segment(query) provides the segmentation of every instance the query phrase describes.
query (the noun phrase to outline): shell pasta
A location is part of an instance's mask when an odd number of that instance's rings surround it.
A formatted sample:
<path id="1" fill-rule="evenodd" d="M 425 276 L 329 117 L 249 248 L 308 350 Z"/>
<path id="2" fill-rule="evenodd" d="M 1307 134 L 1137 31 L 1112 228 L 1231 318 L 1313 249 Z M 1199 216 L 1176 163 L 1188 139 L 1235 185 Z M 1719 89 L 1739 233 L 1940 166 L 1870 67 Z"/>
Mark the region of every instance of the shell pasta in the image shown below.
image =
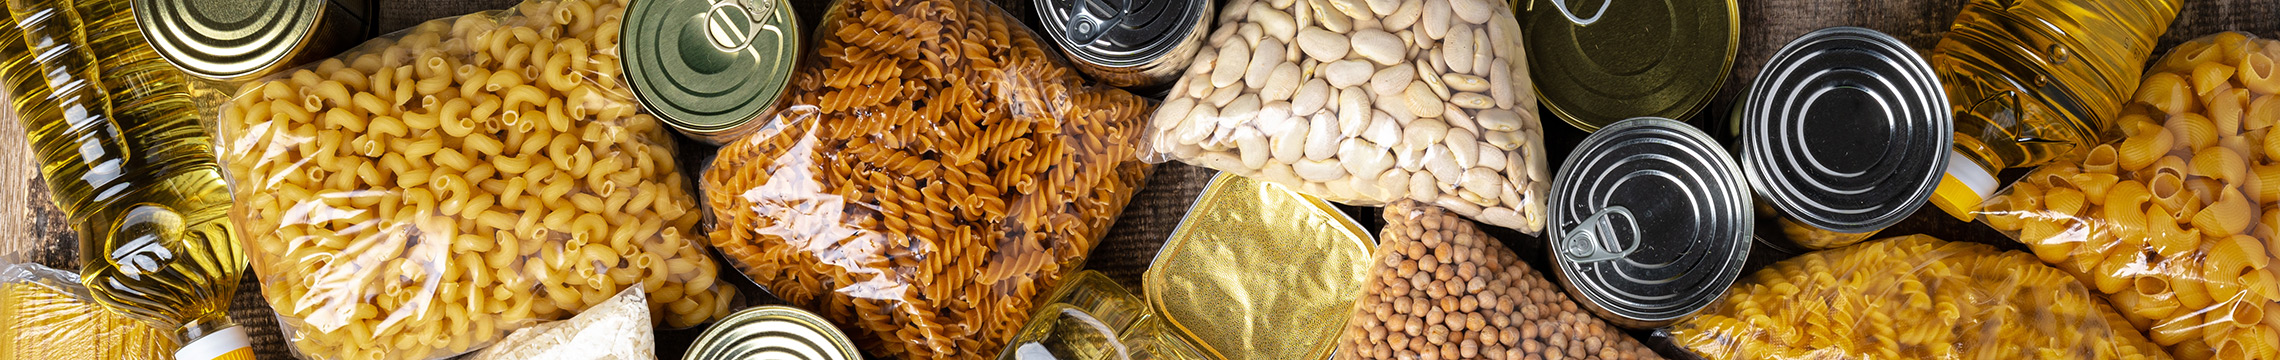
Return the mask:
<path id="1" fill-rule="evenodd" d="M 2126 320 L 2179 358 L 2280 359 L 2275 334 L 2280 331 L 2280 293 L 2280 268 L 2275 268 L 2275 210 L 2280 208 L 2280 137 L 2269 136 L 2280 117 L 2280 86 L 2273 85 L 2271 58 L 2280 54 L 2280 42 L 2223 32 L 2180 45 L 2154 67 L 2115 123 L 2122 136 L 2115 142 L 2079 151 L 2073 164 L 2054 164 L 2035 170 L 2003 194 L 1989 200 L 1980 219 L 2032 248 L 2039 258 L 2074 275 L 2108 298 Z M 2091 204 L 2078 205 L 2065 193 L 2083 195 Z"/>
<path id="2" fill-rule="evenodd" d="M 529 324 L 568 317 L 629 287 L 642 286 L 656 320 L 667 328 L 690 327 L 724 316 L 737 301 L 736 289 L 716 281 L 721 267 L 709 257 L 710 247 L 692 232 L 702 215 L 676 162 L 672 139 L 651 115 L 642 114 L 614 73 L 615 29 L 627 3 L 621 0 L 532 0 L 512 10 L 431 21 L 306 68 L 244 84 L 222 110 L 223 157 L 236 184 L 233 217 L 245 232 L 246 253 L 297 354 L 314 359 L 435 359 L 464 353 Z"/>

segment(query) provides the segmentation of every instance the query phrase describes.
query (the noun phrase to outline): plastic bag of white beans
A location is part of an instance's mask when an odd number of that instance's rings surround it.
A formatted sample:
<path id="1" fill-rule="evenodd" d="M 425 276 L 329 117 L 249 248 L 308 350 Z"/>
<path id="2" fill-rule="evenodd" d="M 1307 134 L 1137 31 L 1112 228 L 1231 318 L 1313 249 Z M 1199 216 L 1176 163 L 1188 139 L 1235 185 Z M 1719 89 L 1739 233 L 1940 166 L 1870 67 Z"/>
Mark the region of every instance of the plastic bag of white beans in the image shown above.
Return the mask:
<path id="1" fill-rule="evenodd" d="M 435 20 L 366 44 L 329 60 L 241 85 L 222 107 L 217 128 L 236 203 L 231 212 L 251 269 L 263 280 L 262 294 L 275 310 L 293 351 L 307 359 L 439 359 L 481 348 L 517 328 L 570 317 L 630 287 L 641 287 L 656 322 L 667 329 L 691 327 L 726 315 L 737 298 L 735 288 L 716 280 L 722 267 L 709 256 L 710 247 L 693 229 L 701 217 L 690 181 L 679 170 L 673 140 L 658 119 L 642 112 L 619 79 L 616 41 L 626 0 L 529 0 L 510 9 Z"/>
<path id="2" fill-rule="evenodd" d="M 1543 206 L 1549 183 L 1534 95 L 1520 44 L 1519 27 L 1506 3 L 1492 0 L 1232 0 L 1221 12 L 1206 46 L 1154 115 L 1148 141 L 1151 160 L 1176 160 L 1275 182 L 1333 201 L 1356 205 L 1380 205 L 1403 198 L 1435 204 L 1483 222 L 1532 234 L 1543 229 Z"/>

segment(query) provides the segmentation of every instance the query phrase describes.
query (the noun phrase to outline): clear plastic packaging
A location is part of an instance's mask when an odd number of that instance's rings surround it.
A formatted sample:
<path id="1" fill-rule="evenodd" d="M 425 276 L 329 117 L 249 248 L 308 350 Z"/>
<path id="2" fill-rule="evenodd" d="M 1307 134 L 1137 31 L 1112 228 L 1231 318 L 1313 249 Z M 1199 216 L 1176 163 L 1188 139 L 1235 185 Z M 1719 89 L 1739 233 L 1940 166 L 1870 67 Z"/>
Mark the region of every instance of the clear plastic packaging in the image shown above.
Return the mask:
<path id="1" fill-rule="evenodd" d="M 710 240 L 747 276 L 790 304 L 814 311 L 846 331 L 864 351 L 876 357 L 973 359 L 995 356 L 1031 316 L 1038 293 L 1052 288 L 1079 265 L 1140 185 L 1149 167 L 1135 155 L 1150 102 L 1120 90 L 1089 84 L 1017 20 L 982 0 L 848 0 L 832 5 L 822 19 L 813 54 L 793 77 L 793 99 L 784 110 L 763 118 L 760 132 L 725 145 L 703 176 L 702 185 L 712 220 Z"/>
<path id="2" fill-rule="evenodd" d="M 640 287 L 628 287 L 609 299 L 567 320 L 544 323 L 516 330 L 500 340 L 498 344 L 467 356 L 464 360 L 525 360 L 540 359 L 563 360 L 656 360 L 653 327 L 645 295 Z"/>
<path id="3" fill-rule="evenodd" d="M 688 180 L 679 172 L 670 131 L 639 108 L 619 78 L 616 41 L 624 0 L 530 0 L 510 9 L 430 21 L 359 47 L 330 60 L 243 85 L 223 108 L 219 122 L 223 159 L 232 177 L 237 205 L 232 211 L 247 255 L 293 349 L 305 359 L 437 359 L 475 350 L 520 327 L 569 317 L 629 287 L 642 286 L 657 322 L 667 328 L 686 328 L 726 315 L 736 300 L 735 288 L 716 281 L 720 267 L 708 254 L 710 247 L 692 232 L 702 216 Z"/>
<path id="4" fill-rule="evenodd" d="M 169 360 L 180 345 L 175 343 L 168 330 L 157 328 L 148 323 L 116 314 L 97 305 L 78 281 L 78 274 L 31 264 L 0 264 L 0 320 L 0 356 L 0 360 L 91 359 L 135 360 Z"/>
<path id="5" fill-rule="evenodd" d="M 1403 200 L 1384 208 L 1385 223 L 1373 268 L 1338 345 L 1337 359 L 1662 359 L 1631 336 L 1590 314 L 1551 281 L 1519 259 L 1517 255 L 1467 221 L 1439 208 Z"/>
<path id="6" fill-rule="evenodd" d="M 2280 254 L 2273 240 L 2280 210 L 2280 137 L 2269 136 L 2280 116 L 2280 71 L 2273 63 L 2280 55 L 2280 42 L 2227 31 L 2180 44 L 2152 66 L 2116 122 L 2125 135 L 2119 141 L 2083 149 L 2033 171 L 1984 204 L 1979 219 L 2025 244 L 2042 260 L 2068 272 L 2112 303 L 2130 323 L 2180 358 L 2280 359 L 2280 270 L 2270 266 Z"/>
<path id="7" fill-rule="evenodd" d="M 1542 231 L 1549 180 L 1536 101 L 1512 8 L 1493 0 L 1356 1 L 1340 0 L 1232 0 L 1222 10 L 1208 44 L 1151 119 L 1147 158 L 1154 161 L 1175 160 L 1278 183 L 1335 202 L 1369 207 L 1406 199 L 1439 205 L 1482 222 L 1534 234 Z"/>
<path id="8" fill-rule="evenodd" d="M 1744 278 L 1705 312 L 1671 327 L 1666 334 L 1678 345 L 1708 359 L 2166 359 L 2171 358 L 2086 288 L 2062 272 L 2039 263 L 2026 253 L 1999 250 L 1984 244 L 1942 241 L 1928 236 L 1917 235 L 1871 241 L 1847 247 L 1810 253 L 1779 262 Z"/>

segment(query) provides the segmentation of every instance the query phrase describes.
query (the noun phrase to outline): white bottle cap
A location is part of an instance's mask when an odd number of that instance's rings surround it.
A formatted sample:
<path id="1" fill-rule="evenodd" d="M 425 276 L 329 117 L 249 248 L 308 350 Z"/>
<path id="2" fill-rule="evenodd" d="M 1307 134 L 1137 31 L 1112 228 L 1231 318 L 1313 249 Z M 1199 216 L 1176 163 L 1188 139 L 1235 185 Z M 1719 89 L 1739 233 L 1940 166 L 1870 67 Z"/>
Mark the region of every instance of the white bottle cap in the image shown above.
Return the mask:
<path id="1" fill-rule="evenodd" d="M 173 355 L 176 360 L 254 360 L 253 352 L 250 348 L 250 341 L 244 326 L 233 326 L 197 339 L 193 340 Z"/>

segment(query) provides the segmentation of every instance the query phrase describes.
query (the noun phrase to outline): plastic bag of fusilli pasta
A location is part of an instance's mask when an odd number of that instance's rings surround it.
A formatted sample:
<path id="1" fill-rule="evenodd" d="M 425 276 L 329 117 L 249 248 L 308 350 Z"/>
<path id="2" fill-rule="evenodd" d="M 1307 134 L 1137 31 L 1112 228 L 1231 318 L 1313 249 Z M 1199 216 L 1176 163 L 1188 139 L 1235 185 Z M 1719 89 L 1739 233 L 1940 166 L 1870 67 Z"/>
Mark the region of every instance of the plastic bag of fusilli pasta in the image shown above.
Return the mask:
<path id="1" fill-rule="evenodd" d="M 2031 255 L 1976 243 L 1948 242 L 1927 236 L 1917 235 L 1877 240 L 1783 260 L 1742 279 L 1705 311 L 1664 331 L 1673 343 L 1707 359 L 2164 359 L 2171 358 L 2071 276 L 2037 262 Z"/>
<path id="2" fill-rule="evenodd" d="M 2070 273 L 2108 299 L 2137 328 L 2181 358 L 2280 359 L 2280 285 L 2280 243 L 2274 242 L 2280 221 L 2280 137 L 2268 136 L 2280 121 L 2280 73 L 2273 61 L 2280 58 L 2280 42 L 2230 32 L 2211 35 L 2178 45 L 2150 68 L 2115 122 L 2125 135 L 2117 141 L 2081 150 L 2035 170 L 1984 204 L 1979 219 L 2028 246 L 2038 258 Z"/>
<path id="3" fill-rule="evenodd" d="M 629 287 L 642 287 L 653 319 L 666 329 L 691 327 L 726 315 L 737 302 L 735 288 L 715 281 L 722 270 L 694 229 L 703 216 L 675 157 L 675 141 L 658 120 L 640 109 L 619 77 L 617 33 L 627 0 L 528 0 L 511 9 L 429 21 L 316 64 L 246 84 L 224 103 L 218 129 L 237 204 L 232 210 L 251 269 L 264 281 L 263 295 L 280 316 L 280 324 L 295 353 L 309 359 L 434 359 L 455 356 L 484 346 L 519 328 L 575 315 Z"/>
<path id="4" fill-rule="evenodd" d="M 1534 235 L 1543 229 L 1550 182 L 1534 90 L 1520 41 L 1521 30 L 1510 7 L 1494 0 L 1329 1 L 1230 0 L 1219 12 L 1216 28 L 1151 120 L 1146 157 L 1153 161 L 1178 161 L 1274 182 L 1331 201 L 1353 205 L 1376 206 L 1404 199 L 1437 205 L 1481 222 Z"/>
<path id="5" fill-rule="evenodd" d="M 1035 295 L 1077 268 L 1139 186 L 1149 168 L 1135 154 L 1150 102 L 1117 89 L 1088 84 L 1017 20 L 983 0 L 846 0 L 830 7 L 816 36 L 816 49 L 792 78 L 792 98 L 784 110 L 762 118 L 762 130 L 724 146 L 700 181 L 712 219 L 710 239 L 743 273 L 779 297 L 833 321 L 871 355 L 893 358 L 984 358 L 994 356 L 1030 316 Z M 828 75 L 863 68 L 898 69 L 854 80 Z"/>

